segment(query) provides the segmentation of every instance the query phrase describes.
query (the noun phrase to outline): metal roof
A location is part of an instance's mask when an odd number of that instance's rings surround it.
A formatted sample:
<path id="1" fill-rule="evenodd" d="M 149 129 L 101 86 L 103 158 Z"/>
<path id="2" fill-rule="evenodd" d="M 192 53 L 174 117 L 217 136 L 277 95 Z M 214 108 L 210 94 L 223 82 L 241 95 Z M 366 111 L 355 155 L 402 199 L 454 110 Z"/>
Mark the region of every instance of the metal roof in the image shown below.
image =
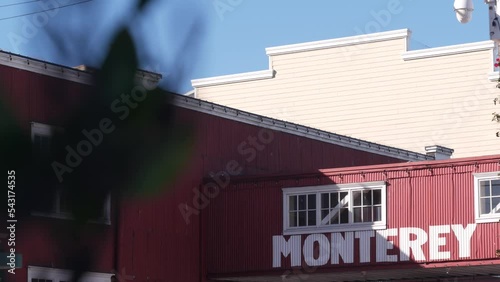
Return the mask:
<path id="1" fill-rule="evenodd" d="M 433 160 L 432 156 L 366 141 L 293 123 L 271 118 L 232 108 L 186 96 L 175 94 L 172 99 L 173 104 L 185 108 L 241 122 L 309 138 L 345 147 L 368 152 L 410 161 Z M 92 72 L 83 67 L 74 68 L 48 62 L 19 55 L 4 51 L 0 51 L 0 65 L 8 66 L 75 82 L 79 83 L 92 85 L 94 82 Z M 137 74 L 140 76 L 156 80 L 160 80 L 162 75 L 146 71 L 139 70 Z"/>
<path id="2" fill-rule="evenodd" d="M 393 147 L 379 144 L 338 134 L 310 127 L 263 116 L 210 102 L 186 96 L 175 94 L 172 100 L 173 104 L 177 106 L 241 122 L 305 137 L 345 147 L 368 152 L 392 157 L 404 160 L 412 161 L 433 160 L 435 159 L 431 156 Z"/>

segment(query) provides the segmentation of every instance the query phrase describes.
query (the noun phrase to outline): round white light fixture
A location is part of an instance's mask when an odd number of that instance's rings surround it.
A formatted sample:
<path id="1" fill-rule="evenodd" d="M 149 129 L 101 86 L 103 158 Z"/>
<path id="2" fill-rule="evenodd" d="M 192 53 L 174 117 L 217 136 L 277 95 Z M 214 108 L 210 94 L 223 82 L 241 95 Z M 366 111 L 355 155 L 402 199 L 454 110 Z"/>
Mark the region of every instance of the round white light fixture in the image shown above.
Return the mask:
<path id="1" fill-rule="evenodd" d="M 474 10 L 473 1 L 471 0 L 455 0 L 454 5 L 454 10 L 456 14 L 457 20 L 461 23 L 468 23 L 472 18 L 472 11 Z"/>

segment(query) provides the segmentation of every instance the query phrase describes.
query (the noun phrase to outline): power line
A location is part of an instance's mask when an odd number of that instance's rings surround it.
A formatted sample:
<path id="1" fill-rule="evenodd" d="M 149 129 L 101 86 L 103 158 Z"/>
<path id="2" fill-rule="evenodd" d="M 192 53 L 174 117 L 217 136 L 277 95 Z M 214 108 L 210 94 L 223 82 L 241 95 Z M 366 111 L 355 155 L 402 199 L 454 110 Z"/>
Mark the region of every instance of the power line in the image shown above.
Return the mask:
<path id="1" fill-rule="evenodd" d="M 40 11 L 33 12 L 19 15 L 9 17 L 1 18 L 0 17 L 0 21 L 16 18 L 25 16 L 32 15 L 49 11 L 63 8 L 68 7 L 93 1 L 94 0 L 85 0 L 85 1 L 64 5 L 57 7 L 52 8 Z"/>
<path id="2" fill-rule="evenodd" d="M 30 3 L 42 1 L 40 0 L 30 0 L 32 1 L 28 1 L 16 3 L 1 5 L 0 6 L 1 7 L 6 7 L 18 5 Z"/>

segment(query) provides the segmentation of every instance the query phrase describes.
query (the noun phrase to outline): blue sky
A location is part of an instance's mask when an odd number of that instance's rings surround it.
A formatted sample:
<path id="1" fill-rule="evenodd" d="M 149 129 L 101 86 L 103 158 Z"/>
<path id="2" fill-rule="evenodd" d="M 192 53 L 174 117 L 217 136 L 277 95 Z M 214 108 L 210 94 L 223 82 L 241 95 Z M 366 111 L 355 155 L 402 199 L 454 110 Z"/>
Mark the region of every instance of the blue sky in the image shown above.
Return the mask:
<path id="1" fill-rule="evenodd" d="M 132 27 L 143 67 L 166 75 L 164 85 L 169 84 L 173 90 L 182 93 L 190 90 L 190 79 L 267 69 L 268 61 L 264 51 L 266 47 L 328 39 L 374 32 L 408 28 L 413 31 L 410 49 L 417 49 L 488 40 L 488 20 L 487 7 L 482 0 L 474 0 L 475 8 L 472 21 L 467 24 L 461 24 L 456 20 L 453 8 L 453 0 L 314 0 L 155 0 L 143 14 L 136 18 L 130 11 L 136 0 L 95 0 L 62 8 L 86 0 L 0 0 L 0 48 L 6 51 L 71 66 L 82 64 L 98 65 L 104 56 L 110 37 L 120 24 Z M 52 38 L 62 38 L 67 48 L 57 48 Z M 55 8 L 47 12 L 8 19 L 4 18 Z"/>

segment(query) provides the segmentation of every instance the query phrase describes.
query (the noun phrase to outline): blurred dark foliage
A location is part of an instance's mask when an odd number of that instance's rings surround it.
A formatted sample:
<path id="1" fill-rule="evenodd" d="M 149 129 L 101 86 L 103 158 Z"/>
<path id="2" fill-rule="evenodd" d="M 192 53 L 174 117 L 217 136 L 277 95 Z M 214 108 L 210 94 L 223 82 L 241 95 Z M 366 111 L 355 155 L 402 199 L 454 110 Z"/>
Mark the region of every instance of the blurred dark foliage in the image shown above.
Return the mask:
<path id="1" fill-rule="evenodd" d="M 169 101 L 172 94 L 158 88 L 147 90 L 145 99 L 134 108 L 130 108 L 129 115 L 122 119 L 118 113 L 111 111 L 111 105 L 124 94 L 130 94 L 138 85 L 136 73 L 139 65 L 135 45 L 127 28 L 123 28 L 116 33 L 105 60 L 95 73 L 95 83 L 85 95 L 85 99 L 73 112 L 71 118 L 65 120 L 61 130 L 53 133 L 51 148 L 49 152 L 41 151 L 33 147 L 30 134 L 21 128 L 19 124 L 9 112 L 5 103 L 0 98 L 0 154 L 2 171 L 16 169 L 16 218 L 21 222 L 31 216 L 32 211 L 50 211 L 55 194 L 62 191 L 67 196 L 67 205 L 75 220 L 67 220 L 61 225 L 65 230 L 53 230 L 53 242 L 57 244 L 69 267 L 75 270 L 74 282 L 86 271 L 92 268 L 93 261 L 100 255 L 98 251 L 91 251 L 85 243 L 89 222 L 102 215 L 102 207 L 111 193 L 113 211 L 111 221 L 117 219 L 117 207 L 123 197 L 141 197 L 154 196 L 163 191 L 180 171 L 187 160 L 193 143 L 193 133 L 185 126 L 179 127 L 173 122 L 174 108 Z M 83 156 L 80 164 L 61 174 L 62 182 L 54 171 L 54 161 L 67 166 L 65 159 L 68 153 L 67 146 L 76 149 L 80 141 L 88 139 L 81 133 L 84 129 L 88 131 L 98 129 L 103 119 L 111 119 L 114 129 L 111 133 L 103 135 L 102 142 L 92 148 L 92 152 L 87 156 Z M 137 7 L 138 15 L 151 0 L 139 0 Z M 105 225 L 97 226 L 91 228 L 106 230 L 113 227 Z"/>

